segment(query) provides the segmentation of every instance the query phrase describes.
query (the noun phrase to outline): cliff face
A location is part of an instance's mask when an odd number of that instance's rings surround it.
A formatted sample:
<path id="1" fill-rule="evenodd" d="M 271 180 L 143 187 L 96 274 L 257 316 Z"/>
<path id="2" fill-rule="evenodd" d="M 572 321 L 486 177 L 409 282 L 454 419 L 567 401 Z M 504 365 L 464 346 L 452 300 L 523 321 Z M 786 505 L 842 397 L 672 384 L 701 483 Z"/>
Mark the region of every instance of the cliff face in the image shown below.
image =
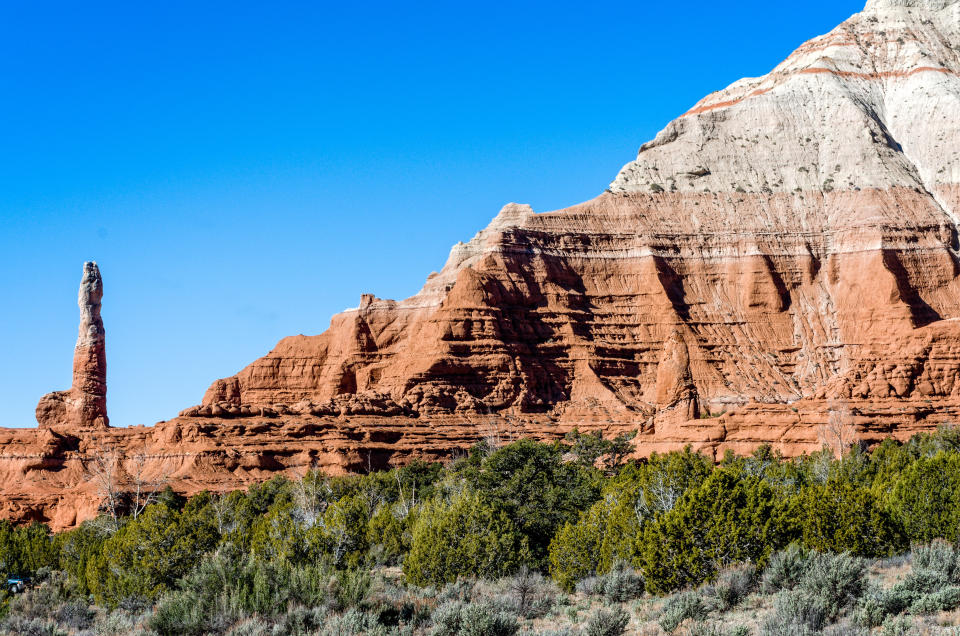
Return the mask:
<path id="1" fill-rule="evenodd" d="M 285 338 L 266 356 L 210 387 L 200 404 L 153 428 L 107 430 L 111 446 L 143 448 L 152 469 L 184 491 L 233 488 L 280 470 L 363 470 L 414 456 L 445 457 L 481 437 L 558 436 L 575 426 L 612 433 L 635 431 L 638 455 L 692 444 L 708 452 L 742 451 L 767 442 L 789 454 L 913 433 L 957 418 L 960 407 L 960 267 L 956 221 L 960 206 L 960 0 L 871 0 L 865 9 L 828 34 L 807 42 L 765 77 L 745 79 L 707 97 L 667 127 L 621 170 L 605 194 L 572 208 L 536 214 L 527 206 L 509 204 L 472 241 L 455 246 L 446 265 L 413 298 L 398 302 L 362 296 L 359 307 L 336 316 L 324 334 Z M 66 488 L 90 488 L 83 467 L 91 448 L 90 436 L 60 428 L 39 455 L 30 432 L 4 433 L 0 469 L 8 474 L 0 499 L 41 479 L 49 492 L 8 505 L 8 515 L 72 518 L 68 503 L 48 503 Z M 34 456 L 67 469 L 54 474 Z"/>
<path id="2" fill-rule="evenodd" d="M 764 78 L 745 79 L 704 99 L 642 148 L 601 197 L 571 208 L 535 215 L 530 207 L 508 204 L 485 230 L 454 248 L 447 264 L 416 296 L 398 303 L 364 296 L 359 308 L 336 316 L 326 334 L 284 339 L 274 350 L 233 377 L 216 382 L 190 416 L 245 416 L 277 403 L 315 414 L 545 413 L 563 419 L 602 409 L 615 418 L 640 419 L 656 415 L 664 363 L 675 368 L 675 356 L 662 357 L 671 334 L 684 343 L 692 392 L 714 411 L 750 402 L 781 403 L 804 399 L 951 398 L 956 370 L 947 359 L 917 370 L 896 359 L 916 340 L 944 333 L 960 313 L 956 219 L 960 208 L 960 2 L 875 0 L 829 34 L 806 43 Z M 884 366 L 872 362 L 879 354 L 888 359 Z"/>

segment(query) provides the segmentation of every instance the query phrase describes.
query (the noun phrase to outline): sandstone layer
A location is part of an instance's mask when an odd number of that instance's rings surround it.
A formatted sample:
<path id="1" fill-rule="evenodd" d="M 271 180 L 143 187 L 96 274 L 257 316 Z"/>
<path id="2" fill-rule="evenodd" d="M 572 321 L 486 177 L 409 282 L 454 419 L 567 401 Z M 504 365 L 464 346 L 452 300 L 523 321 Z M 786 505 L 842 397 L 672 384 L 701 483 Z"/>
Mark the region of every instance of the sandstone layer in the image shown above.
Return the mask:
<path id="1" fill-rule="evenodd" d="M 40 431 L 0 432 L 0 496 L 10 517 L 51 519 L 61 528 L 93 513 L 97 500 L 85 467 L 98 448 L 123 449 L 117 465 L 129 474 L 134 453 L 150 458 L 147 469 L 182 491 L 230 489 L 282 471 L 301 472 L 313 465 L 332 472 L 365 470 L 416 457 L 449 458 L 480 438 L 557 437 L 575 427 L 612 434 L 634 432 L 637 455 L 690 445 L 716 456 L 768 443 L 787 455 L 913 434 L 957 419 L 960 409 L 960 267 L 957 222 L 960 204 L 960 0 L 870 0 L 866 8 L 824 36 L 808 41 L 764 78 L 747 78 L 705 98 L 641 148 L 601 196 L 580 205 L 544 214 L 510 203 L 471 241 L 455 245 L 443 270 L 430 276 L 419 294 L 399 302 L 363 295 L 358 307 L 335 316 L 324 334 L 285 338 L 267 355 L 208 388 L 201 404 L 156 427 L 102 430 L 96 438 L 65 423 Z M 74 506 L 66 492 L 85 497 Z"/>

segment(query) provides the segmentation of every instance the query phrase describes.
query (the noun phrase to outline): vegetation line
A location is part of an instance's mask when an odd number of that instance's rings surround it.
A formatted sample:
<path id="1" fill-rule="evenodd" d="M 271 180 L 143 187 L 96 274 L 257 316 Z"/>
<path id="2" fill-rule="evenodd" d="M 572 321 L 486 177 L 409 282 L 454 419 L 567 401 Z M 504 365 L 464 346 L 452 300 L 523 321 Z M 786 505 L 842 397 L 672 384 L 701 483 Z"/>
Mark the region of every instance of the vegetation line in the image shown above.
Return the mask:
<path id="1" fill-rule="evenodd" d="M 729 454 L 718 465 L 688 448 L 640 462 L 627 460 L 628 440 L 573 433 L 562 443 L 515 442 L 498 448 L 483 442 L 449 466 L 416 462 L 389 471 L 333 478 L 312 471 L 299 481 L 278 477 L 243 491 L 183 499 L 171 491 L 116 493 L 104 515 L 55 536 L 44 525 L 16 526 L 0 521 L 0 568 L 6 575 L 0 631 L 13 634 L 499 634 L 534 633 L 612 635 L 630 633 L 744 634 L 906 633 L 920 625 L 960 625 L 960 429 L 945 428 L 901 444 L 889 439 L 870 452 L 855 448 L 838 460 L 827 450 L 787 461 L 765 446 L 746 458 Z"/>

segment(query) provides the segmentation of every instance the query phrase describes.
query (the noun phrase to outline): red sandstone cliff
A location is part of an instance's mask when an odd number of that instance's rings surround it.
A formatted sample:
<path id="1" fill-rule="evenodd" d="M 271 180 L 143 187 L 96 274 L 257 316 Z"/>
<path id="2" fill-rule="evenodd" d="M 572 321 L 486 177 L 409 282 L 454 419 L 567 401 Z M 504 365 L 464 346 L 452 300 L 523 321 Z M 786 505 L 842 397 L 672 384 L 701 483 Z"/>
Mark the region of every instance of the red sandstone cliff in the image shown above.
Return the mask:
<path id="1" fill-rule="evenodd" d="M 638 454 L 691 444 L 708 452 L 745 451 L 767 442 L 788 454 L 912 433 L 955 420 L 960 410 L 960 266 L 956 219 L 960 205 L 960 0 L 871 0 L 866 8 L 829 33 L 805 44 L 765 77 L 740 81 L 704 99 L 643 147 L 600 197 L 572 208 L 536 214 L 527 206 L 509 204 L 471 241 L 455 246 L 445 267 L 413 298 L 398 302 L 363 296 L 358 308 L 336 315 L 326 333 L 285 338 L 269 354 L 209 388 L 201 404 L 156 427 L 82 432 L 65 419 L 43 431 L 7 431 L 0 434 L 0 497 L 9 516 L 49 518 L 62 527 L 92 513 L 97 498 L 85 469 L 92 451 L 104 447 L 127 449 L 119 471 L 129 473 L 134 452 L 150 457 L 149 471 L 184 491 L 234 488 L 281 470 L 301 471 L 314 464 L 331 471 L 360 470 L 415 456 L 444 457 L 486 435 L 555 437 L 572 428 L 635 431 Z"/>

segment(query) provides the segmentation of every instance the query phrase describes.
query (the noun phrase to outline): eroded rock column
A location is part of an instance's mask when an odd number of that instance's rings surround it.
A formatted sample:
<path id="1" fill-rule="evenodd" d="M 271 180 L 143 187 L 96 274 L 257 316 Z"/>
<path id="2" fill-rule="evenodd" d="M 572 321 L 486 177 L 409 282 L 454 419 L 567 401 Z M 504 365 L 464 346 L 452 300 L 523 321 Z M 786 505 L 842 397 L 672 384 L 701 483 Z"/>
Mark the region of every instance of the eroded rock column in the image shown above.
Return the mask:
<path id="1" fill-rule="evenodd" d="M 106 403 L 106 365 L 105 332 L 101 315 L 103 288 L 101 275 L 96 262 L 85 262 L 78 297 L 80 316 L 79 334 L 74 353 L 72 385 L 70 391 L 60 391 L 48 394 L 41 398 L 36 411 L 37 420 L 40 426 L 66 426 L 83 428 L 108 426 Z"/>

